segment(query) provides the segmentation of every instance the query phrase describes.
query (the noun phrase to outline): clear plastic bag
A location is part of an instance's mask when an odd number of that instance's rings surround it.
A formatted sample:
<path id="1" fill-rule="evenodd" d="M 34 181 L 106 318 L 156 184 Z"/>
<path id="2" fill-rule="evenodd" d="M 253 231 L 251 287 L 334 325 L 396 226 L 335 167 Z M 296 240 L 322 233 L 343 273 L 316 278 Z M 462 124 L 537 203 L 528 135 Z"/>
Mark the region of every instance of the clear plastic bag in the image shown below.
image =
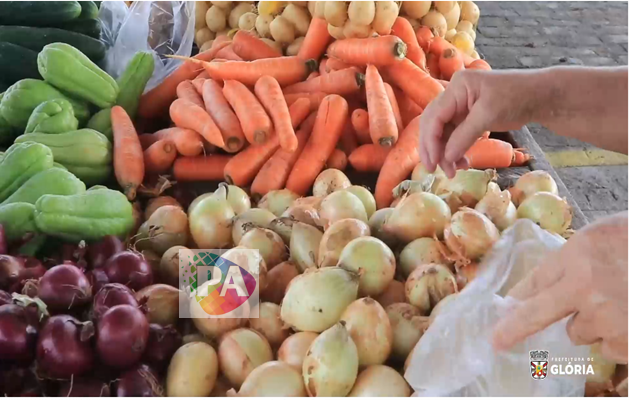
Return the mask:
<path id="1" fill-rule="evenodd" d="M 411 361 L 404 376 L 415 391 L 414 396 L 549 396 L 584 396 L 585 376 L 548 374 L 545 379 L 535 380 L 531 375 L 529 352 L 535 350 L 547 350 L 550 358 L 563 357 L 588 357 L 590 346 L 573 346 L 566 332 L 566 319 L 557 322 L 527 339 L 508 352 L 497 353 L 492 349 L 491 340 L 494 325 L 515 300 L 502 297 L 535 266 L 549 251 L 559 248 L 565 241 L 562 237 L 546 232 L 529 220 L 519 220 L 516 224 L 504 232 L 500 240 L 482 262 L 478 276 L 466 286 L 456 298 L 446 304 L 414 349 Z"/>
<path id="2" fill-rule="evenodd" d="M 146 87 L 145 91 L 149 90 L 158 84 L 181 64 L 181 60 L 165 57 L 169 55 L 190 56 L 194 38 L 194 1 L 135 1 L 129 9 L 123 1 L 104 1 L 101 6 L 99 16 L 103 27 L 102 32 L 102 39 L 109 47 L 106 53 L 104 68 L 107 72 L 115 78 L 120 76 L 131 59 L 138 51 L 145 51 L 150 52 L 154 55 L 155 66 L 154 72 Z"/>

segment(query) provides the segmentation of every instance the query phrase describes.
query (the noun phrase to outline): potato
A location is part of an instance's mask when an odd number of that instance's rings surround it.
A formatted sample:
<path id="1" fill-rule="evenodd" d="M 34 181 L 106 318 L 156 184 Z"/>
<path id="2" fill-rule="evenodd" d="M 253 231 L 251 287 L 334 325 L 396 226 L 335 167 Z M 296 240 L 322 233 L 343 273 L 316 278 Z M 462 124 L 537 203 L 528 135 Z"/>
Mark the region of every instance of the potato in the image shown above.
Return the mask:
<path id="1" fill-rule="evenodd" d="M 269 27 L 270 23 L 273 21 L 273 17 L 270 15 L 259 15 L 255 22 L 255 26 L 256 30 L 261 38 L 271 38 L 271 35 Z"/>
<path id="2" fill-rule="evenodd" d="M 215 33 L 211 31 L 210 30 L 210 29 L 206 27 L 199 30 L 195 33 L 195 43 L 199 46 L 215 38 Z"/>
<path id="3" fill-rule="evenodd" d="M 374 19 L 376 8 L 374 1 L 351 1 L 348 7 L 348 17 L 351 22 L 357 26 L 366 26 L 371 24 Z"/>
<path id="4" fill-rule="evenodd" d="M 218 7 L 223 9 L 227 11 L 226 12 L 230 10 L 232 6 L 232 1 L 210 1 L 211 4 Z"/>
<path id="5" fill-rule="evenodd" d="M 480 13 L 479 9 L 476 4 L 471 1 L 463 1 L 461 7 L 461 19 L 467 21 L 471 22 L 474 26 L 479 20 Z"/>
<path id="6" fill-rule="evenodd" d="M 434 33 L 438 36 L 444 37 L 446 33 L 447 29 L 447 25 L 445 17 L 440 13 L 435 10 L 432 10 L 423 17 L 421 21 L 421 24 L 430 28 L 434 30 Z"/>
<path id="7" fill-rule="evenodd" d="M 210 8 L 206 1 L 195 1 L 195 31 L 206 27 L 206 19 L 205 21 L 207 10 Z"/>
<path id="8" fill-rule="evenodd" d="M 401 17 L 407 19 L 414 30 L 415 31 L 421 24 L 419 20 L 408 16 L 403 16 Z"/>
<path id="9" fill-rule="evenodd" d="M 317 2 L 315 1 L 307 1 L 308 5 L 307 8 L 311 16 L 311 17 L 315 17 L 315 11 Z"/>
<path id="10" fill-rule="evenodd" d="M 433 1 L 435 9 L 444 15 L 450 12 L 457 3 L 456 1 Z"/>
<path id="11" fill-rule="evenodd" d="M 316 0 L 314 17 L 321 18 L 325 18 L 325 13 L 326 1 L 317 1 Z"/>
<path id="12" fill-rule="evenodd" d="M 248 12 L 244 14 L 239 18 L 238 27 L 239 29 L 249 31 L 255 30 L 255 26 L 256 20 L 258 16 L 254 13 L 252 12 Z"/>
<path id="13" fill-rule="evenodd" d="M 444 15 L 445 18 L 447 23 L 447 28 L 448 30 L 455 29 L 459 21 L 460 15 L 460 8 L 458 4 L 455 4 L 451 11 L 445 14 Z"/>
<path id="14" fill-rule="evenodd" d="M 407 15 L 413 18 L 420 19 L 426 15 L 430 10 L 432 1 L 402 1 L 402 11 Z"/>
<path id="15" fill-rule="evenodd" d="M 303 37 L 297 37 L 294 42 L 289 45 L 286 50 L 286 55 L 289 56 L 296 56 L 298 53 L 300 49 L 305 38 Z"/>
<path id="16" fill-rule="evenodd" d="M 345 38 L 344 34 L 343 33 L 343 27 L 336 27 L 330 24 L 328 24 L 328 31 L 331 36 L 335 39 L 340 40 Z"/>
<path id="17" fill-rule="evenodd" d="M 295 30 L 292 24 L 285 18 L 281 16 L 276 16 L 269 26 L 272 38 L 277 42 L 283 44 L 287 44 L 292 43 L 295 39 Z"/>
<path id="18" fill-rule="evenodd" d="M 455 28 L 458 31 L 472 31 L 475 29 L 474 28 L 473 24 L 469 21 L 461 20 L 463 21 L 459 21 Z"/>
<path id="19" fill-rule="evenodd" d="M 293 4 L 289 4 L 284 10 L 281 15 L 285 18 L 291 23 L 292 23 L 295 29 L 295 33 L 302 36 L 306 35 L 310 24 L 310 17 L 306 9 Z"/>
<path id="20" fill-rule="evenodd" d="M 202 342 L 191 342 L 180 347 L 173 356 L 168 367 L 166 382 L 166 395 L 170 397 L 204 397 L 209 396 L 213 389 L 217 379 L 219 368 L 218 356 L 213 347 L 206 343 Z"/>
<path id="21" fill-rule="evenodd" d="M 394 1 L 377 1 L 376 6 L 375 17 L 372 24 L 372 28 L 380 35 L 386 35 L 390 34 L 392 26 L 398 16 L 399 11 L 398 7 Z M 404 4 L 408 2 L 403 2 Z"/>
<path id="22" fill-rule="evenodd" d="M 325 18 L 328 23 L 336 27 L 343 27 L 348 17 L 348 7 L 345 1 L 325 1 Z"/>
<path id="23" fill-rule="evenodd" d="M 444 37 L 447 41 L 451 42 L 453 37 L 454 37 L 457 32 L 455 29 L 451 29 L 447 31 Z"/>
<path id="24" fill-rule="evenodd" d="M 206 14 L 205 19 L 207 26 L 210 30 L 214 32 L 218 32 L 224 30 L 226 26 L 226 15 L 225 11 L 221 8 L 213 5 L 213 6 L 209 8 Z"/>
<path id="25" fill-rule="evenodd" d="M 280 43 L 276 42 L 273 40 L 266 38 L 261 38 L 261 40 L 271 47 L 277 50 L 281 53 L 282 53 L 282 47 Z"/>
<path id="26" fill-rule="evenodd" d="M 474 42 L 471 36 L 466 32 L 461 31 L 455 34 L 451 40 L 451 43 L 457 48 L 464 53 L 470 55 L 474 49 Z"/>
<path id="27" fill-rule="evenodd" d="M 258 15 L 268 15 L 275 16 L 280 14 L 286 2 L 280 1 L 260 1 L 258 4 Z"/>
<path id="28" fill-rule="evenodd" d="M 251 4 L 247 3 L 240 3 L 234 7 L 231 11 L 229 15 L 228 21 L 230 28 L 238 28 L 239 20 L 242 15 L 246 13 L 255 11 L 255 7 Z"/>
<path id="29" fill-rule="evenodd" d="M 372 29 L 370 25 L 359 25 L 352 22 L 349 19 L 343 27 L 343 34 L 345 38 L 369 38 L 372 32 Z"/>
<path id="30" fill-rule="evenodd" d="M 214 40 L 214 39 L 203 43 L 199 48 L 199 52 L 202 52 L 208 50 L 212 47 Z"/>
<path id="31" fill-rule="evenodd" d="M 476 59 L 480 59 L 480 57 L 477 51 L 475 50 L 473 50 L 470 55 L 472 58 Z"/>

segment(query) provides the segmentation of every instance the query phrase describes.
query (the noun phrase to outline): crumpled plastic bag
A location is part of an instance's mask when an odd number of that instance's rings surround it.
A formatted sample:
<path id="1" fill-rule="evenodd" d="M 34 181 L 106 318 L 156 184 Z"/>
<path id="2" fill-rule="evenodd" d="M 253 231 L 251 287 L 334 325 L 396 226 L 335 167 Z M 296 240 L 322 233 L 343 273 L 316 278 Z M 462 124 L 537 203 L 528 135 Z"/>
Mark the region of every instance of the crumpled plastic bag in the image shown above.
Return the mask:
<path id="1" fill-rule="evenodd" d="M 562 246 L 565 240 L 559 236 L 545 231 L 529 220 L 520 220 L 504 232 L 501 238 L 481 263 L 477 277 L 468 284 L 456 298 L 446 303 L 414 349 L 405 377 L 414 390 L 414 396 L 459 396 L 463 397 L 482 396 L 583 396 L 586 377 L 577 375 L 552 375 L 550 367 L 546 379 L 534 380 L 531 375 L 529 352 L 535 350 L 548 350 L 550 359 L 558 357 L 588 357 L 590 346 L 574 346 L 566 333 L 567 318 L 557 322 L 527 339 L 507 352 L 497 353 L 492 349 L 491 340 L 494 325 L 516 299 L 502 297 L 550 252 Z"/>
<path id="2" fill-rule="evenodd" d="M 123 1 L 106 1 L 101 4 L 99 15 L 102 25 L 102 33 L 101 38 L 108 47 L 104 62 L 104 68 L 113 78 L 118 78 L 122 73 L 133 56 L 140 51 L 152 52 L 155 63 L 154 72 L 146 87 L 145 92 L 156 86 L 182 63 L 182 60 L 165 57 L 169 55 L 190 56 L 194 38 L 194 1 L 138 1 L 133 3 L 131 7 L 127 7 Z"/>

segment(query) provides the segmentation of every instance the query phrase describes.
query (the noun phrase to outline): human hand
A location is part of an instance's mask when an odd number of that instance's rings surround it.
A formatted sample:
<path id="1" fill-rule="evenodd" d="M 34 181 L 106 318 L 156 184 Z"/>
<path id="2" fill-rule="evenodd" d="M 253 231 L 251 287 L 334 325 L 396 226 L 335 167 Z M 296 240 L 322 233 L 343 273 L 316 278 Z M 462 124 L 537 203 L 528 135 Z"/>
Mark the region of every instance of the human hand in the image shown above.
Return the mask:
<path id="1" fill-rule="evenodd" d="M 611 361 L 628 364 L 628 213 L 624 212 L 601 220 L 578 231 L 556 252 L 551 255 L 507 294 L 520 301 L 510 312 L 497 323 L 493 336 L 493 347 L 498 350 L 506 350 L 533 334 L 569 315 L 574 314 L 567 324 L 567 332 L 574 345 L 588 345 L 602 340 L 602 355 Z"/>

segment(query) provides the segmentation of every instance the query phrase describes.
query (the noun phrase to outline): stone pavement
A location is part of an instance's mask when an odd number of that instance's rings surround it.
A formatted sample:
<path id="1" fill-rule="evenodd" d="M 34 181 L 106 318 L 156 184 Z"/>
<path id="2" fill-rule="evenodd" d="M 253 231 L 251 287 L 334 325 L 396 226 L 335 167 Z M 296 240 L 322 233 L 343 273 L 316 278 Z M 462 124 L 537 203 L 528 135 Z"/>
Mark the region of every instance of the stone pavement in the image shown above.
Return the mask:
<path id="1" fill-rule="evenodd" d="M 559 65 L 611 66 L 628 65 L 628 2 L 597 2 L 484 2 L 477 2 L 481 12 L 476 41 L 479 53 L 496 69 L 523 68 L 538 68 Z M 627 156 L 603 151 L 580 141 L 557 136 L 540 125 L 530 124 L 528 128 L 586 216 L 591 220 L 601 216 L 628 209 L 628 175 Z"/>

